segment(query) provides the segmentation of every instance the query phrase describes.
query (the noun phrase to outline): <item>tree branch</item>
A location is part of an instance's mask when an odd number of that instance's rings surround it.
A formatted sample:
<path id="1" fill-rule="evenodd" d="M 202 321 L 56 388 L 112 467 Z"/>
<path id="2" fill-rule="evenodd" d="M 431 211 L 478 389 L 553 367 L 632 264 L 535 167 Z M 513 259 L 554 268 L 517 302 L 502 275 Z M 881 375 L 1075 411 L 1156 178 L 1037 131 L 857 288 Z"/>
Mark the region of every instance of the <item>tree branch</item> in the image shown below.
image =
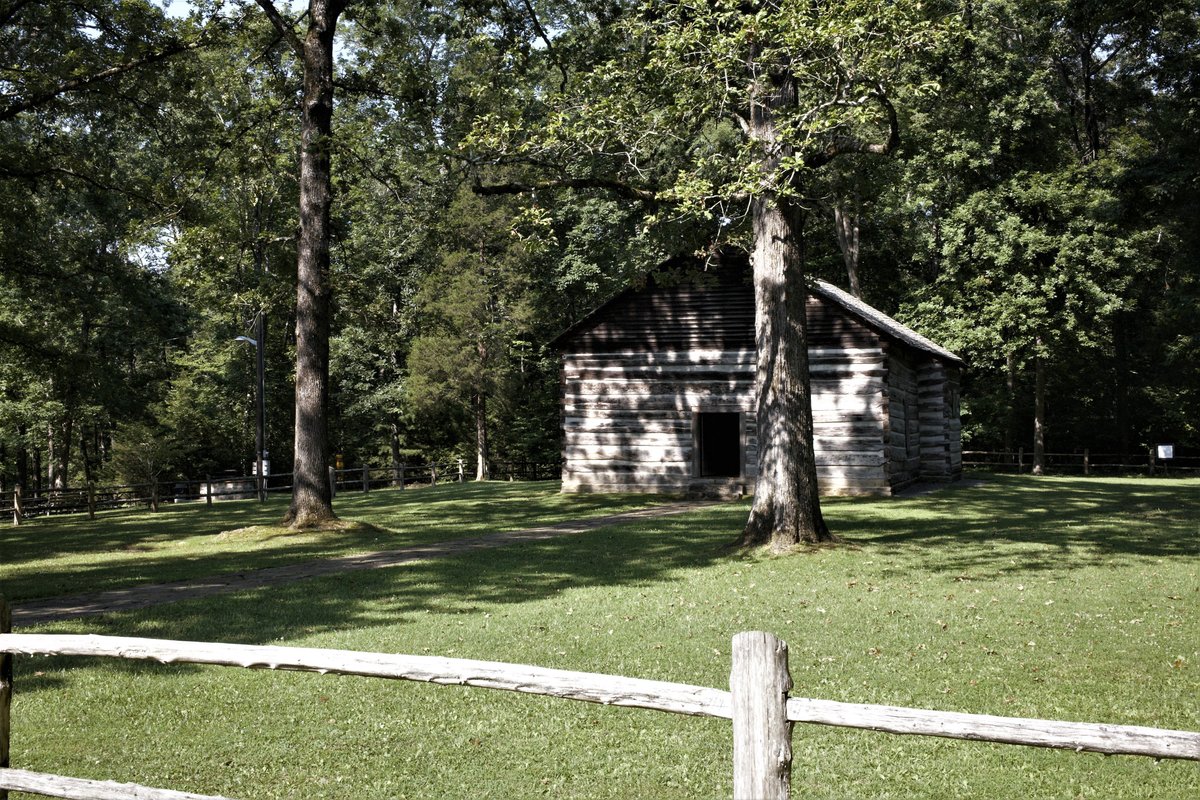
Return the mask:
<path id="1" fill-rule="evenodd" d="M 581 189 L 600 189 L 610 191 L 626 198 L 648 203 L 656 204 L 661 201 L 656 192 L 613 180 L 594 178 L 565 178 L 529 183 L 514 182 L 499 184 L 476 184 L 471 188 L 475 194 L 483 196 L 518 194 L 562 188 Z"/>
<path id="2" fill-rule="evenodd" d="M 805 166 L 814 169 L 825 165 L 840 155 L 851 153 L 863 153 L 879 155 L 888 155 L 900 145 L 900 131 L 897 113 L 893 105 L 880 87 L 872 95 L 883 107 L 888 121 L 889 135 L 885 142 L 868 142 L 852 136 L 839 136 L 830 141 L 822 151 L 809 154 L 804 159 Z"/>
<path id="3" fill-rule="evenodd" d="M 258 5 L 262 8 L 273 25 L 280 34 L 288 43 L 298 58 L 304 60 L 304 44 L 295 30 L 294 24 L 287 21 L 280 13 L 271 0 L 257 0 Z"/>
<path id="4" fill-rule="evenodd" d="M 568 79 L 568 73 L 554 49 L 550 39 L 540 22 L 530 0 L 521 0 L 529 16 L 535 31 L 546 46 L 547 53 L 558 68 L 561 74 L 560 91 L 565 92 Z"/>
<path id="5" fill-rule="evenodd" d="M 203 45 L 202 39 L 191 42 L 178 42 L 167 48 L 121 64 L 110 67 L 94 74 L 71 79 L 24 99 L 17 100 L 0 109 L 0 121 L 6 121 L 20 114 L 50 101 L 61 95 L 82 90 L 92 85 L 120 75 L 164 60 L 179 53 L 197 49 Z"/>

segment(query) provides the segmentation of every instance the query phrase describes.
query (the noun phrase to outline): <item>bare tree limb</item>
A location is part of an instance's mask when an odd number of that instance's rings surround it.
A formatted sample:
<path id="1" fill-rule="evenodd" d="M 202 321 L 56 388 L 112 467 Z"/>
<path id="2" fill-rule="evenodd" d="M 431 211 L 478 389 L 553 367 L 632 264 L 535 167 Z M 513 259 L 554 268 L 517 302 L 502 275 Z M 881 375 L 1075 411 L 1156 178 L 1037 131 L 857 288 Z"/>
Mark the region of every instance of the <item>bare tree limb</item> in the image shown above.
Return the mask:
<path id="1" fill-rule="evenodd" d="M 567 71 L 554 49 L 551 40 L 541 24 L 530 0 L 521 0 L 529 16 L 535 31 L 546 46 L 547 53 L 557 67 L 561 74 L 560 91 L 565 92 L 568 79 Z"/>
<path id="2" fill-rule="evenodd" d="M 295 29 L 294 24 L 285 19 L 274 5 L 273 0 L 257 0 L 258 5 L 262 8 L 273 25 L 280 34 L 288 43 L 298 58 L 304 59 L 304 45 Z"/>

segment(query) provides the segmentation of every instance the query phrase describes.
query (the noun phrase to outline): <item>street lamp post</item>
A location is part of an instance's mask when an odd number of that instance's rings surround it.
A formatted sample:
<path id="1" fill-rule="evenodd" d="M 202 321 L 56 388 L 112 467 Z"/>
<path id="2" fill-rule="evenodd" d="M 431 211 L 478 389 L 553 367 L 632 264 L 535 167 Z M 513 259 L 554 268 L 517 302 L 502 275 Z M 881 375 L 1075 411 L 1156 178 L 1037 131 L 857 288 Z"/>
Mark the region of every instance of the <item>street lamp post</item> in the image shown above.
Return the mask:
<path id="1" fill-rule="evenodd" d="M 255 347 L 256 357 L 256 451 L 256 489 L 259 501 L 263 502 L 266 498 L 265 453 L 265 361 L 263 344 L 265 331 L 265 316 L 260 313 L 256 321 L 256 339 L 245 336 L 238 336 L 234 340 L 249 343 Z"/>

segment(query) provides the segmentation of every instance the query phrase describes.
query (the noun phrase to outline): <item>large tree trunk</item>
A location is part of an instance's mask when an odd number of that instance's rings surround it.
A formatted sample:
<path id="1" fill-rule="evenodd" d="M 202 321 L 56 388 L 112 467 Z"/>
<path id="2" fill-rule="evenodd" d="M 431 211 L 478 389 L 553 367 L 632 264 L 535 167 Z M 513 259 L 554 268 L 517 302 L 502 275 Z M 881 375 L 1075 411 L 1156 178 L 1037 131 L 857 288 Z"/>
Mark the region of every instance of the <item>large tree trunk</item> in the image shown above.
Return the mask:
<path id="1" fill-rule="evenodd" d="M 1045 358 L 1041 351 L 1042 340 L 1039 336 L 1037 343 L 1038 351 L 1034 356 L 1035 374 L 1035 402 L 1034 431 L 1033 474 L 1038 475 L 1044 474 L 1046 465 L 1045 444 L 1045 406 L 1046 384 Z"/>
<path id="2" fill-rule="evenodd" d="M 1010 351 L 1006 355 L 1006 392 L 1007 412 L 1005 420 L 1004 441 L 1004 448 L 1006 452 L 1012 452 L 1014 448 L 1014 442 L 1022 439 L 1018 426 L 1017 391 L 1017 364 L 1015 352 Z"/>
<path id="3" fill-rule="evenodd" d="M 482 392 L 477 392 L 473 399 L 476 433 L 476 456 L 477 464 L 475 480 L 480 481 L 490 480 L 490 471 L 488 459 L 487 403 L 486 398 Z"/>
<path id="4" fill-rule="evenodd" d="M 800 542 L 832 541 L 832 537 L 821 514 L 814 453 L 806 315 L 807 290 L 804 269 L 803 216 L 776 181 L 783 160 L 795 154 L 792 148 L 780 141 L 776 115 L 796 105 L 796 87 L 789 69 L 780 69 L 763 76 L 754 88 L 747 128 L 750 136 L 761 152 L 763 183 L 752 202 L 753 242 L 752 264 L 755 296 L 758 468 L 753 505 L 739 544 L 746 547 L 768 544 L 778 553 Z"/>
<path id="5" fill-rule="evenodd" d="M 859 279 L 858 268 L 859 263 L 860 219 L 856 201 L 856 208 L 852 211 L 847 211 L 839 204 L 833 208 L 838 245 L 841 251 L 846 269 L 851 294 L 855 297 L 861 299 L 862 295 Z"/>
<path id="6" fill-rule="evenodd" d="M 391 463 L 393 478 L 393 486 L 403 489 L 403 483 L 400 476 L 401 460 L 401 446 L 399 425 L 397 419 L 393 416 L 390 426 L 390 443 Z"/>
<path id="7" fill-rule="evenodd" d="M 65 491 L 68 487 L 71 438 L 73 431 L 73 420 L 67 416 L 60 424 L 52 423 L 48 426 L 47 445 L 47 475 L 49 490 L 54 491 Z"/>
<path id="8" fill-rule="evenodd" d="M 293 495 L 284 522 L 296 528 L 315 526 L 335 518 L 327 475 L 329 459 L 327 428 L 330 317 L 332 288 L 330 278 L 331 139 L 334 90 L 333 47 L 336 21 L 345 3 L 322 0 L 310 0 L 309 27 L 301 48 L 304 62 L 304 88 L 300 167 L 300 228 L 297 273 L 296 336 L 296 385 Z"/>
<path id="9" fill-rule="evenodd" d="M 58 449 L 56 441 L 56 431 L 54 423 L 47 424 L 46 433 L 47 471 L 46 477 L 48 486 L 52 490 L 59 488 L 58 465 Z"/>
<path id="10" fill-rule="evenodd" d="M 24 425 L 19 425 L 17 429 L 18 437 L 18 443 L 16 449 L 16 482 L 22 489 L 27 491 L 31 488 L 29 480 L 29 455 L 26 440 L 27 430 Z"/>
<path id="11" fill-rule="evenodd" d="M 756 373 L 759 444 L 758 472 L 752 509 L 739 544 L 746 546 L 770 544 L 773 551 L 782 551 L 800 542 L 832 541 L 820 508 L 814 452 L 805 306 L 807 295 L 803 264 L 801 220 L 796 210 L 771 197 L 759 197 L 752 202 L 754 247 L 752 258 L 755 291 L 757 364 Z"/>

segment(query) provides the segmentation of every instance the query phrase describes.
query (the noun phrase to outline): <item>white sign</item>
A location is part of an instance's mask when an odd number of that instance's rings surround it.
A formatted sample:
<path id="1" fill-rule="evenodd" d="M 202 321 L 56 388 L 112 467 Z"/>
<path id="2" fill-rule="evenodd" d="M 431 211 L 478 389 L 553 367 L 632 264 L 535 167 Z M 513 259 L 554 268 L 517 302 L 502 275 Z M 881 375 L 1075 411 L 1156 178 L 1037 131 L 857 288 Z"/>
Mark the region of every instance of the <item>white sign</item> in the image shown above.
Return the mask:
<path id="1" fill-rule="evenodd" d="M 1173 459 L 1173 445 L 1167 445 L 1161 444 L 1157 446 L 1157 458 L 1161 460 Z"/>

